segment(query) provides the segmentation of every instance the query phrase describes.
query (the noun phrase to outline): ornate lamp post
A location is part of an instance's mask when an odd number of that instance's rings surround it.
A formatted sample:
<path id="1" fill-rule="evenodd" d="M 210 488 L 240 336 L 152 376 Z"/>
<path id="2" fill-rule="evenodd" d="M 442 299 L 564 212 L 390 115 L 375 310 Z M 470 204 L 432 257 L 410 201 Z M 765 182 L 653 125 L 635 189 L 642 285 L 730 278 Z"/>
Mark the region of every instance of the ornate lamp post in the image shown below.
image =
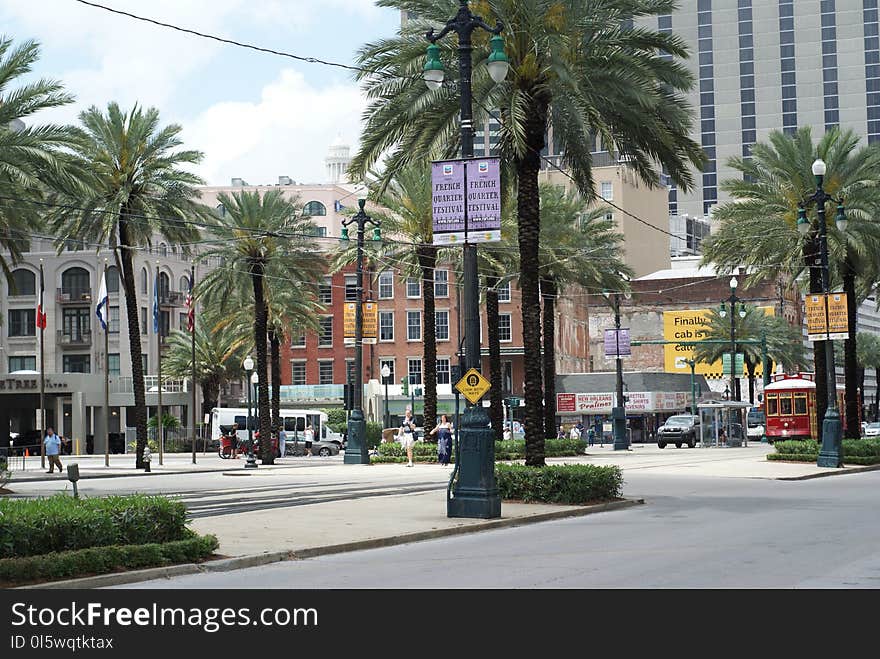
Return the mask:
<path id="1" fill-rule="evenodd" d="M 380 370 L 385 386 L 384 409 L 384 427 L 386 428 L 390 427 L 390 411 L 388 405 L 388 390 L 389 380 L 391 373 L 390 369 L 387 364 L 382 366 L 381 371 Z"/>
<path id="2" fill-rule="evenodd" d="M 355 374 L 353 406 L 347 426 L 347 442 L 344 459 L 344 464 L 370 464 L 369 451 L 366 442 L 366 425 L 363 409 L 363 350 L 362 346 L 363 324 L 363 254 L 365 225 L 369 223 L 374 226 L 373 241 L 381 241 L 380 223 L 365 213 L 365 199 L 358 199 L 359 211 L 353 216 L 342 221 L 342 240 L 349 240 L 348 225 L 357 224 L 357 255 L 355 329 Z"/>
<path id="3" fill-rule="evenodd" d="M 816 184 L 816 192 L 799 205 L 797 224 L 797 229 L 804 236 L 814 230 L 812 224 L 806 217 L 805 204 L 816 203 L 818 225 L 815 230 L 819 241 L 822 291 L 826 298 L 825 308 L 826 338 L 824 342 L 826 367 L 827 389 L 827 405 L 822 427 L 822 444 L 816 465 L 822 467 L 843 467 L 843 457 L 841 440 L 842 432 L 841 418 L 837 406 L 836 383 L 836 371 L 833 342 L 828 335 L 828 315 L 827 296 L 830 292 L 830 285 L 825 204 L 830 201 L 837 202 L 837 213 L 835 220 L 838 230 L 842 232 L 846 229 L 847 222 L 842 198 L 837 199 L 826 193 L 823 187 L 826 165 L 823 160 L 818 159 L 811 165 Z"/>
<path id="4" fill-rule="evenodd" d="M 492 79 L 497 83 L 505 79 L 509 66 L 500 34 L 504 26 L 498 21 L 494 28 L 470 12 L 467 0 L 459 0 L 460 7 L 455 17 L 449 19 L 439 34 L 435 35 L 432 28 L 425 36 L 431 44 L 427 49 L 427 60 L 424 67 L 424 79 L 429 89 L 439 89 L 445 77 L 436 42 L 453 30 L 459 37 L 460 133 L 462 158 L 473 158 L 472 101 L 472 34 L 478 27 L 494 35 L 490 40 L 492 51 L 487 60 L 487 68 Z M 488 415 L 482 405 L 468 407 L 463 416 L 460 439 L 463 450 L 460 456 L 459 474 L 453 499 L 448 500 L 447 512 L 449 517 L 488 518 L 500 517 L 501 504 L 494 478 L 494 443 Z M 466 368 L 480 369 L 481 357 L 480 344 L 479 288 L 476 245 L 465 241 L 463 248 L 464 325 Z"/>
<path id="5" fill-rule="evenodd" d="M 629 450 L 629 444 L 626 434 L 626 424 L 625 401 L 622 362 L 620 354 L 620 292 L 603 291 L 603 295 L 608 299 L 612 298 L 615 316 L 616 374 L 616 396 L 615 405 L 612 410 L 613 446 L 614 450 Z M 626 298 L 630 299 L 630 294 L 626 292 Z"/>
<path id="6" fill-rule="evenodd" d="M 732 277 L 730 281 L 730 296 L 725 300 L 730 306 L 730 316 L 731 366 L 730 395 L 732 400 L 741 400 L 740 387 L 736 366 L 736 315 L 743 319 L 746 314 L 746 309 L 740 298 L 736 297 L 736 290 L 738 286 L 738 281 L 736 277 Z M 728 439 L 732 440 L 733 407 L 728 412 Z M 723 300 L 718 315 L 723 318 L 728 315 L 728 311 Z M 741 303 L 738 312 L 736 306 L 737 302 Z"/>
<path id="7" fill-rule="evenodd" d="M 243 362 L 243 366 L 247 375 L 248 411 L 247 421 L 248 439 L 248 452 L 247 461 L 243 468 L 248 469 L 258 468 L 258 466 L 254 458 L 253 447 L 253 429 L 252 412 L 251 389 L 252 389 L 251 380 L 252 375 L 257 375 L 253 371 L 254 363 L 251 357 L 247 356 Z"/>

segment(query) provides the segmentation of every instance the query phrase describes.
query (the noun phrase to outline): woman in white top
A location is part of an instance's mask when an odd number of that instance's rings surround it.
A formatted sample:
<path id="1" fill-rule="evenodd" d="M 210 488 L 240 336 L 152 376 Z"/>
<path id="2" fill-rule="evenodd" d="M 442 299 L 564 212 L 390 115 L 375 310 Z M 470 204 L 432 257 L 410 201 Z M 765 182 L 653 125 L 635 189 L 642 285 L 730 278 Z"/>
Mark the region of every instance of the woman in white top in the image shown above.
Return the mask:
<path id="1" fill-rule="evenodd" d="M 413 447 L 415 439 L 415 424 L 413 420 L 411 411 L 407 410 L 404 419 L 398 432 L 398 440 L 406 450 L 408 461 L 407 467 L 413 467 Z"/>

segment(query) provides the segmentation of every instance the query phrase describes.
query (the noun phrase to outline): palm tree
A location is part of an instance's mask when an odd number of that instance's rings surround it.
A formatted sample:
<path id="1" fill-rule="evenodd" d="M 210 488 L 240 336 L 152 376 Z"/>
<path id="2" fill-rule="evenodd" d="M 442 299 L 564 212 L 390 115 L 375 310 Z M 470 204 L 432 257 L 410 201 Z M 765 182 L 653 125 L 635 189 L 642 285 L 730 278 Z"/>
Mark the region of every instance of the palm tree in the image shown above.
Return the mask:
<path id="1" fill-rule="evenodd" d="M 622 260 L 623 236 L 615 231 L 615 222 L 608 218 L 609 206 L 599 206 L 586 210 L 582 197 L 575 190 L 567 191 L 561 186 L 545 184 L 540 186 L 541 219 L 541 239 L 539 271 L 543 308 L 544 429 L 545 437 L 552 438 L 556 436 L 556 414 L 555 303 L 561 292 L 570 286 L 592 289 L 623 290 L 625 277 L 633 277 L 633 271 Z"/>
<path id="2" fill-rule="evenodd" d="M 488 0 L 479 5 L 487 21 L 502 20 L 510 71 L 505 82 L 494 86 L 486 70 L 488 35 L 474 33 L 473 107 L 477 126 L 494 108 L 501 108 L 501 159 L 516 177 L 525 372 L 526 464 L 544 465 L 544 427 L 542 415 L 541 329 L 538 266 L 540 227 L 538 177 L 546 134 L 552 123 L 555 142 L 561 146 L 565 163 L 580 193 L 588 200 L 594 198 L 591 147 L 597 135 L 606 149 L 624 155 L 637 175 L 650 186 L 660 184 L 658 164 L 685 190 L 694 183 L 689 166 L 703 164 L 702 148 L 689 137 L 693 118 L 684 94 L 693 86 L 693 77 L 681 61 L 689 52 L 680 37 L 632 26 L 632 21 L 673 11 L 673 0 L 608 0 L 600 2 L 577 0 Z M 364 115 L 364 136 L 349 171 L 361 176 L 386 153 L 390 153 L 383 179 L 386 183 L 405 164 L 438 156 L 453 156 L 458 150 L 459 91 L 449 86 L 429 91 L 421 80 L 427 29 L 443 25 L 459 8 L 453 0 L 378 0 L 380 6 L 406 10 L 419 17 L 407 23 L 399 36 L 362 46 L 357 61 L 370 103 Z M 457 44 L 453 38 L 438 42 L 447 71 L 456 70 Z"/>
<path id="3" fill-rule="evenodd" d="M 199 194 L 196 186 L 205 182 L 185 168 L 201 162 L 202 152 L 190 150 L 179 150 L 181 126 L 173 123 L 161 128 L 158 109 L 143 109 L 136 105 L 126 113 L 114 102 L 110 102 L 105 113 L 93 106 L 79 115 L 81 127 L 75 129 L 76 146 L 72 155 L 73 163 L 82 174 L 77 180 L 60 180 L 55 186 L 58 205 L 50 211 L 48 218 L 61 250 L 66 239 L 84 240 L 92 243 L 107 244 L 113 251 L 124 285 L 134 392 L 134 414 L 137 431 L 136 465 L 141 468 L 143 452 L 147 439 L 147 426 L 140 329 L 133 256 L 137 249 L 150 245 L 157 234 L 172 243 L 190 244 L 200 235 L 193 222 L 210 219 L 212 211 L 197 201 Z"/>
<path id="4" fill-rule="evenodd" d="M 875 371 L 875 391 L 873 404 L 871 407 L 874 421 L 879 418 L 878 413 L 880 401 L 880 335 L 868 332 L 859 332 L 857 339 L 858 345 L 858 355 L 860 388 L 863 396 L 865 395 L 864 379 L 866 370 L 872 367 Z M 867 401 L 863 401 L 864 406 L 867 407 Z"/>
<path id="5" fill-rule="evenodd" d="M 315 258 L 316 249 L 310 236 L 314 236 L 314 225 L 308 218 L 301 215 L 298 199 L 288 200 L 280 190 L 271 190 L 262 195 L 257 191 L 243 191 L 230 194 L 222 193 L 217 196 L 222 210 L 212 231 L 224 244 L 205 252 L 203 259 L 214 257 L 224 260 L 223 265 L 209 273 L 201 283 L 206 303 L 216 307 L 217 313 L 227 313 L 234 305 L 236 312 L 242 308 L 242 293 L 247 279 L 251 289 L 250 299 L 253 313 L 245 322 L 252 329 L 253 345 L 257 357 L 259 433 L 262 438 L 271 437 L 271 422 L 268 371 L 267 342 L 270 318 L 268 301 L 273 297 L 273 287 L 290 287 L 314 281 L 314 269 L 320 261 Z M 261 446 L 263 464 L 274 464 L 271 442 L 263 441 Z"/>
<path id="6" fill-rule="evenodd" d="M 54 125 L 27 126 L 24 121 L 41 110 L 62 106 L 73 101 L 73 97 L 65 92 L 59 82 L 43 79 L 13 87 L 21 77 L 29 73 L 39 56 L 39 45 L 33 41 L 26 41 L 15 47 L 11 38 L 0 37 L 0 195 L 11 201 L 38 201 L 43 199 L 45 186 L 51 185 L 56 178 L 67 175 L 66 161 L 59 150 L 73 143 L 71 128 Z M 29 244 L 30 233 L 37 225 L 39 217 L 37 205 L 25 203 L 5 203 L 0 206 L 0 269 L 11 283 L 11 268 L 3 252 L 9 253 L 12 264 L 17 263 Z"/>
<path id="7" fill-rule="evenodd" d="M 751 273 L 748 282 L 785 275 L 798 279 L 807 271 L 809 293 L 822 292 L 821 269 L 817 267 L 820 245 L 815 231 L 801 237 L 796 228 L 798 206 L 816 190 L 811 165 L 818 157 L 826 161 L 828 174 L 823 184 L 828 194 L 845 199 L 849 225 L 844 233 L 834 226 L 834 208 L 826 208 L 829 258 L 832 280 L 841 282 L 848 295 L 850 328 L 855 328 L 855 312 L 861 292 L 867 288 L 859 283 L 858 271 L 876 272 L 876 262 L 880 257 L 880 223 L 876 222 L 880 184 L 880 149 L 875 146 L 858 148 L 859 140 L 851 131 L 828 130 L 814 146 L 810 128 L 804 126 L 791 136 L 775 130 L 768 137 L 769 143 L 758 143 L 752 147 L 750 159 L 731 157 L 728 164 L 742 173 L 742 177 L 723 182 L 721 187 L 733 200 L 716 207 L 714 214 L 719 227 L 703 245 L 703 263 L 713 263 L 728 271 L 746 265 Z M 816 388 L 817 426 L 821 427 L 827 400 L 826 372 L 825 353 L 820 341 L 813 348 Z M 854 374 L 856 339 L 845 352 L 846 371 Z M 846 399 L 855 405 L 857 381 L 854 376 L 847 378 Z M 857 409 L 847 404 L 847 427 L 858 429 Z"/>
<path id="8" fill-rule="evenodd" d="M 762 361 L 762 348 L 760 343 L 743 343 L 743 341 L 758 342 L 765 339 L 768 359 L 780 364 L 789 372 L 801 368 L 806 362 L 800 328 L 792 326 L 782 317 L 766 315 L 762 309 L 752 306 L 745 306 L 745 316 L 741 317 L 731 309 L 728 313 L 733 313 L 737 342 L 737 352 L 742 353 L 747 376 L 749 380 L 749 401 L 754 405 L 755 397 L 754 385 L 757 367 Z M 703 332 L 703 339 L 707 343 L 696 343 L 694 352 L 695 360 L 709 364 L 715 363 L 730 352 L 730 318 L 721 316 L 716 309 L 709 312 Z"/>

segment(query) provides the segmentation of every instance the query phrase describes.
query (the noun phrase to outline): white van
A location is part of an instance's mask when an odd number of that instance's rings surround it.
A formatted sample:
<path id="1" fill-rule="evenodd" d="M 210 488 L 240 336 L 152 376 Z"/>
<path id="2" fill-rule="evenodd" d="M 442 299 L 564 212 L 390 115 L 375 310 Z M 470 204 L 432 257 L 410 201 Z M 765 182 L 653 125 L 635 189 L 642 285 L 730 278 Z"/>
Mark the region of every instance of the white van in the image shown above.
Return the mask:
<path id="1" fill-rule="evenodd" d="M 301 440 L 307 423 L 311 425 L 314 431 L 316 440 L 322 440 L 335 443 L 342 449 L 342 436 L 330 430 L 327 425 L 327 414 L 318 409 L 291 409 L 281 408 L 279 412 L 288 441 Z M 246 424 L 248 409 L 244 408 L 221 407 L 212 409 L 211 416 L 211 442 L 218 442 L 221 435 L 220 425 L 228 426 L 238 422 L 237 435 L 239 442 L 246 443 L 248 436 L 248 429 Z M 252 431 L 259 431 L 259 419 L 252 409 L 251 426 Z"/>

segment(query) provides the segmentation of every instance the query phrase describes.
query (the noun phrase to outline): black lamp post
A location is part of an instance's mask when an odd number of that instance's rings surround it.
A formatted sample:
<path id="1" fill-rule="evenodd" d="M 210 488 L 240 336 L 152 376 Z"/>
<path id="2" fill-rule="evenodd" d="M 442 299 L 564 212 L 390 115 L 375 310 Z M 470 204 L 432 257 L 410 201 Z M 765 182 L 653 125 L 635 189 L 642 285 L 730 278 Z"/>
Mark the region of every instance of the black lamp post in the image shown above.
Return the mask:
<path id="1" fill-rule="evenodd" d="M 736 367 L 736 315 L 743 319 L 746 314 L 745 304 L 736 295 L 736 290 L 738 286 L 738 281 L 736 277 L 732 277 L 730 281 L 730 296 L 725 300 L 729 304 L 731 349 L 730 356 L 731 371 L 730 390 L 730 400 L 741 400 L 740 384 Z M 731 407 L 728 411 L 728 439 L 732 442 L 733 420 L 734 411 Z M 728 315 L 728 311 L 723 300 L 718 315 L 723 318 Z M 737 312 L 737 302 L 741 303 Z M 740 415 L 737 410 L 736 415 Z"/>
<path id="2" fill-rule="evenodd" d="M 822 291 L 825 296 L 825 313 L 826 337 L 824 342 L 827 384 L 827 405 L 822 427 L 822 444 L 816 465 L 822 467 L 843 467 L 841 438 L 842 434 L 841 418 L 837 406 L 836 383 L 836 371 L 833 342 L 828 335 L 828 313 L 827 296 L 830 292 L 830 285 L 825 204 L 830 201 L 838 203 L 835 221 L 839 231 L 845 231 L 847 222 L 842 198 L 837 199 L 826 193 L 822 187 L 827 166 L 823 160 L 818 159 L 811 165 L 816 184 L 816 191 L 801 204 L 798 210 L 797 229 L 803 236 L 814 230 L 806 216 L 804 204 L 815 203 L 818 221 L 817 234 L 819 241 Z"/>
<path id="3" fill-rule="evenodd" d="M 391 371 L 387 364 L 382 366 L 381 371 L 380 370 L 385 386 L 384 409 L 384 428 L 390 428 L 390 411 L 388 405 L 388 388 Z"/>
<path id="4" fill-rule="evenodd" d="M 344 464 L 370 464 L 369 451 L 366 442 L 366 424 L 363 411 L 363 379 L 362 372 L 363 350 L 362 346 L 363 324 L 363 253 L 365 225 L 369 223 L 374 226 L 373 241 L 381 241 L 380 222 L 367 215 L 364 210 L 365 199 L 358 199 L 359 211 L 353 216 L 342 221 L 342 240 L 348 240 L 348 225 L 355 223 L 357 227 L 357 254 L 355 328 L 355 380 L 353 390 L 353 408 L 348 421 L 347 432 L 347 443 L 344 459 Z"/>
<path id="5" fill-rule="evenodd" d="M 626 433 L 626 424 L 625 401 L 622 362 L 620 354 L 620 292 L 611 293 L 607 291 L 602 291 L 606 298 L 613 296 L 615 319 L 616 371 L 616 398 L 612 413 L 613 445 L 614 450 L 626 450 L 630 447 Z M 630 297 L 628 292 L 625 297 Z"/>
<path id="6" fill-rule="evenodd" d="M 436 42 L 450 32 L 455 31 L 459 38 L 458 54 L 459 60 L 461 158 L 473 158 L 472 93 L 472 34 L 478 27 L 494 35 L 490 40 L 492 51 L 487 60 L 489 74 L 495 82 L 502 82 L 506 76 L 509 64 L 503 49 L 503 40 L 500 36 L 503 26 L 499 21 L 494 28 L 471 13 L 466 0 L 459 0 L 461 6 L 455 17 L 449 20 L 439 34 L 435 35 L 433 29 L 425 35 L 428 41 L 427 60 L 424 69 L 424 79 L 430 89 L 439 89 L 445 77 Z M 462 420 L 460 445 L 474 449 L 462 452 L 459 476 L 453 498 L 448 501 L 447 511 L 449 517 L 492 518 L 500 517 L 501 504 L 494 477 L 494 443 L 488 415 L 482 405 L 468 406 Z M 463 248 L 464 323 L 466 367 L 480 369 L 481 356 L 480 347 L 479 288 L 476 245 L 465 241 Z M 467 231 L 467 215 L 465 211 L 465 231 Z"/>
<path id="7" fill-rule="evenodd" d="M 250 469 L 257 468 L 258 466 L 255 460 L 253 450 L 253 429 L 252 410 L 251 391 L 252 387 L 251 380 L 251 376 L 253 372 L 254 363 L 252 358 L 249 356 L 244 359 L 243 365 L 247 375 L 246 385 L 248 394 L 248 414 L 247 419 L 248 441 L 248 454 L 246 463 L 243 468 Z"/>

